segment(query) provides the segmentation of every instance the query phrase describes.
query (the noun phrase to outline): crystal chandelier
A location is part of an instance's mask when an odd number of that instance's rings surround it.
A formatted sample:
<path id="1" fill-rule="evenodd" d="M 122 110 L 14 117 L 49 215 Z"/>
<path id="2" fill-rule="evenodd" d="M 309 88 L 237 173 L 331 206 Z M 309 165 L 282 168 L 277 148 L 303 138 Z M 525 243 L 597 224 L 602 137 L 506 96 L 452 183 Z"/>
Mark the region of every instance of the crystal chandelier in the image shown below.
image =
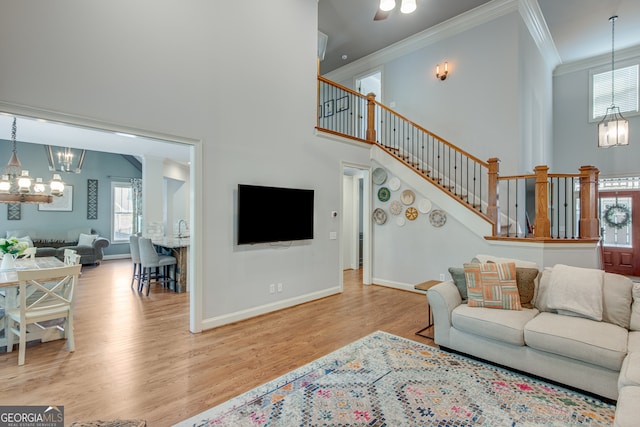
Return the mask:
<path id="1" fill-rule="evenodd" d="M 0 203 L 25 203 L 29 204 L 52 203 L 54 196 L 63 196 L 64 186 L 59 174 L 54 174 L 52 180 L 49 184 L 49 193 L 46 192 L 46 186 L 41 178 L 36 178 L 35 184 L 29 174 L 28 170 L 23 170 L 17 155 L 16 140 L 17 126 L 16 119 L 14 116 L 12 127 L 11 140 L 12 138 L 12 155 L 6 167 L 0 180 Z"/>

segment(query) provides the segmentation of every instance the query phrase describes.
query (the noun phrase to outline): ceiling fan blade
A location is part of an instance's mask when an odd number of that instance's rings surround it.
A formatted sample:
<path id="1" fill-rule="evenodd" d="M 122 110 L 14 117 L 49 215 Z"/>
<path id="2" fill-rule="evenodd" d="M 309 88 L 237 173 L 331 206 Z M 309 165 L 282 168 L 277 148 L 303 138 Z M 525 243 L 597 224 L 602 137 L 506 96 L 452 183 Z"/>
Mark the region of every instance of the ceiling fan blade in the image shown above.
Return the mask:
<path id="1" fill-rule="evenodd" d="M 386 19 L 389 15 L 391 11 L 383 11 L 378 8 L 374 17 L 374 21 L 377 21 Z"/>

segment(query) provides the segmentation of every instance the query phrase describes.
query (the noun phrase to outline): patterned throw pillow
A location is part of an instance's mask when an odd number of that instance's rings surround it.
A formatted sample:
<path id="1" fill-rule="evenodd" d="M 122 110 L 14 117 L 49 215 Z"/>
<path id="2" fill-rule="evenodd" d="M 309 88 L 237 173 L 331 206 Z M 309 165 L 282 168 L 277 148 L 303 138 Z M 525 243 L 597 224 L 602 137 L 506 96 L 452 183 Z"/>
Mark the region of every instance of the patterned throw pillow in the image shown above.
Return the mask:
<path id="1" fill-rule="evenodd" d="M 535 295 L 535 281 L 539 274 L 538 270 L 534 268 L 524 268 L 516 267 L 516 278 L 518 290 L 520 298 L 521 306 L 525 308 L 533 308 L 534 306 L 533 302 Z"/>
<path id="2" fill-rule="evenodd" d="M 499 309 L 518 310 L 522 310 L 516 279 L 516 268 L 513 262 L 507 263 L 465 263 L 464 266 L 467 289 L 468 303 L 469 307 L 482 307 Z"/>

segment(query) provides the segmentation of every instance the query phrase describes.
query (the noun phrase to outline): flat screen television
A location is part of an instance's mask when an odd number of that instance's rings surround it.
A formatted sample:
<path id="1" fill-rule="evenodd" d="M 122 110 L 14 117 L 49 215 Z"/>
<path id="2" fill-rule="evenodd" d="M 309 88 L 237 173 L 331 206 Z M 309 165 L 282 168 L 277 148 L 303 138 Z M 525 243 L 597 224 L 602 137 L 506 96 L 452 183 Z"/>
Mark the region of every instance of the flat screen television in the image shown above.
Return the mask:
<path id="1" fill-rule="evenodd" d="M 314 190 L 273 187 L 239 184 L 237 195 L 238 228 L 237 239 L 238 245 L 313 239 L 314 227 Z"/>

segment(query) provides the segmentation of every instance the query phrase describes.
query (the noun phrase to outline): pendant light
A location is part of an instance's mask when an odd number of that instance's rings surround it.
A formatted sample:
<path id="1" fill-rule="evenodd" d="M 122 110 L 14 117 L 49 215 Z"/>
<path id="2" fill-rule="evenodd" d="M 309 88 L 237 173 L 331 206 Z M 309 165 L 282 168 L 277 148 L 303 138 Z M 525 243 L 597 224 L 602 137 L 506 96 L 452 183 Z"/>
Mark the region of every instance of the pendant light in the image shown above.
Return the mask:
<path id="1" fill-rule="evenodd" d="M 621 114 L 619 108 L 615 106 L 614 97 L 615 92 L 614 79 L 615 72 L 614 69 L 614 44 L 615 22 L 619 16 L 613 16 L 609 18 L 612 28 L 612 41 L 611 64 L 611 107 L 608 107 L 605 115 L 598 125 L 598 147 L 605 148 L 617 146 L 625 146 L 629 144 L 629 131 L 628 122 Z"/>

